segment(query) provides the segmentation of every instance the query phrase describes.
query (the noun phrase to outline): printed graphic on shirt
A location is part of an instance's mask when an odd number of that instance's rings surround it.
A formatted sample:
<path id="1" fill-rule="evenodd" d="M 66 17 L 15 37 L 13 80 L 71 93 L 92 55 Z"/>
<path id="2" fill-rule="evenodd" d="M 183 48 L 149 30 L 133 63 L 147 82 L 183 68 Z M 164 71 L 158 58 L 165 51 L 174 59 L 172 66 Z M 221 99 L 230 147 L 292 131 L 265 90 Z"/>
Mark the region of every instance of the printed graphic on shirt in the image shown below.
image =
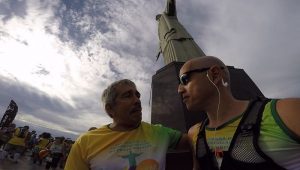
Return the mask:
<path id="1" fill-rule="evenodd" d="M 110 148 L 106 151 L 103 151 L 102 154 L 93 159 L 93 162 L 97 164 L 97 166 L 106 165 L 104 166 L 108 169 L 120 168 L 126 170 L 133 170 L 144 169 L 155 170 L 159 169 L 160 165 L 160 163 L 156 160 L 154 159 L 160 158 L 162 153 L 160 152 L 158 147 L 151 144 L 147 141 L 130 141 L 132 142 L 128 142 L 117 145 Z M 118 162 L 118 165 L 115 163 Z"/>
<path id="2" fill-rule="evenodd" d="M 221 136 L 211 137 L 213 138 L 208 137 L 207 141 L 212 153 L 216 156 L 217 161 L 219 165 L 221 165 L 223 158 L 224 154 L 227 152 L 230 145 L 231 139 L 232 141 L 232 135 L 231 137 L 229 133 L 229 136 Z"/>
<path id="3" fill-rule="evenodd" d="M 159 164 L 156 160 L 152 159 L 150 159 L 142 160 L 141 162 L 137 162 L 137 158 L 139 157 L 143 157 L 143 154 L 149 152 L 150 152 L 151 146 L 151 144 L 145 141 L 138 141 L 134 142 L 130 142 L 123 144 L 118 145 L 111 148 L 109 152 L 110 154 L 114 154 L 117 155 L 127 161 L 129 167 L 124 167 L 124 168 L 129 170 L 140 169 L 138 168 L 142 169 L 150 167 L 153 167 L 153 169 L 158 169 L 159 165 Z"/>
<path id="4" fill-rule="evenodd" d="M 237 127 L 241 119 L 241 116 L 238 117 L 226 123 L 219 128 L 216 129 L 216 130 L 212 128 L 206 128 L 206 136 L 208 145 L 211 150 L 211 151 L 216 157 L 219 167 L 220 167 L 225 153 L 228 151 L 232 138 Z"/>
<path id="5" fill-rule="evenodd" d="M 118 132 L 112 131 L 104 127 L 89 133 L 87 137 L 88 140 L 80 140 L 80 145 L 75 144 L 73 149 L 88 148 L 87 150 L 81 150 L 81 154 L 89 165 L 89 169 L 106 170 L 111 169 L 134 170 L 161 170 L 165 169 L 165 158 L 168 147 L 174 147 L 180 138 L 180 132 L 168 128 L 156 127 L 143 123 L 140 128 L 129 132 Z M 101 136 L 97 134 L 106 134 Z"/>

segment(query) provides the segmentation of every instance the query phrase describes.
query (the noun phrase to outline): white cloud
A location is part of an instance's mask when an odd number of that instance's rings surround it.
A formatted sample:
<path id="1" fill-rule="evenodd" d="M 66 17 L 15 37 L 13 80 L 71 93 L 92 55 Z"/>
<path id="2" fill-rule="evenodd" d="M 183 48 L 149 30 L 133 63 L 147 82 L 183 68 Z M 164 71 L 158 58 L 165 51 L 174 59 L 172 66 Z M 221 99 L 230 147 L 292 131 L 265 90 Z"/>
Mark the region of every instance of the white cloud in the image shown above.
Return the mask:
<path id="1" fill-rule="evenodd" d="M 154 17 L 165 9 L 165 1 L 155 0 L 150 1 L 138 0 L 128 0 L 126 1 L 79 1 L 70 2 L 73 6 L 67 5 L 60 1 L 27 1 L 26 15 L 22 16 L 13 15 L 7 20 L 3 21 L 5 14 L 0 14 L 0 47 L 0 75 L 23 83 L 27 86 L 34 87 L 49 96 L 70 106 L 71 113 L 58 113 L 65 124 L 57 121 L 58 128 L 76 131 L 85 131 L 88 127 L 108 123 L 110 119 L 100 107 L 99 99 L 103 89 L 114 80 L 122 78 L 129 78 L 136 82 L 138 89 L 142 92 L 143 120 L 150 121 L 150 109 L 149 102 L 150 98 L 151 78 L 162 65 L 162 55 L 157 63 L 155 57 L 158 51 L 157 23 Z M 296 7 L 299 2 L 283 1 L 225 1 L 189 0 L 185 1 L 177 1 L 177 14 L 180 21 L 192 35 L 206 54 L 219 56 L 225 63 L 245 70 L 267 96 L 276 97 L 292 95 L 300 95 L 297 89 L 300 84 L 299 79 L 300 73 L 299 68 L 298 45 L 300 38 L 298 32 L 300 15 Z M 43 123 L 48 119 L 55 123 L 51 118 L 46 116 L 35 118 L 27 115 L 26 120 Z M 41 112 L 55 114 L 57 113 L 48 109 Z M 14 7 L 4 4 L 5 8 L 9 9 Z"/>
<path id="2" fill-rule="evenodd" d="M 242 68 L 246 71 L 267 97 L 286 97 L 291 94 L 293 94 L 294 88 L 283 90 L 279 90 L 289 87 L 291 82 L 295 83 L 299 85 L 300 81 L 293 81 L 300 76 L 298 63 L 300 63 L 298 46 L 300 39 L 298 28 L 300 24 L 299 15 L 300 13 L 295 6 L 299 5 L 299 2 L 293 1 L 240 1 L 231 0 L 225 2 L 215 1 L 203 2 L 205 1 L 190 2 L 194 5 L 184 4 L 193 9 L 210 9 L 209 16 L 194 16 L 191 21 L 184 21 L 191 25 L 191 31 L 194 33 L 193 36 L 197 37 L 196 41 L 201 43 L 205 53 L 209 55 L 214 55 L 219 57 L 228 65 L 232 65 L 238 68 Z M 202 17 L 207 17 L 203 21 L 202 23 Z M 300 95 L 298 91 L 295 95 Z"/>

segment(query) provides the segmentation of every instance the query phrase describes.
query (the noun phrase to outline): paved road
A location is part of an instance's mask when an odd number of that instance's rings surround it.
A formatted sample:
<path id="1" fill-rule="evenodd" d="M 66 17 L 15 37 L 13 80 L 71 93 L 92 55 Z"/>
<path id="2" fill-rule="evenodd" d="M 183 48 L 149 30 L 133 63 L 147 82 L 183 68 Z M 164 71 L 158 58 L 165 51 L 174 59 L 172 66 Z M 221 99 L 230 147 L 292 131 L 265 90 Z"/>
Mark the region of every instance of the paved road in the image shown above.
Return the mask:
<path id="1" fill-rule="evenodd" d="M 3 160 L 0 160 L 0 170 L 45 170 L 45 163 L 41 164 L 43 165 L 33 164 L 29 155 L 27 154 L 21 157 L 19 162 L 17 163 L 12 162 L 12 161 L 7 159 Z M 62 170 L 59 167 L 55 169 L 58 170 Z"/>

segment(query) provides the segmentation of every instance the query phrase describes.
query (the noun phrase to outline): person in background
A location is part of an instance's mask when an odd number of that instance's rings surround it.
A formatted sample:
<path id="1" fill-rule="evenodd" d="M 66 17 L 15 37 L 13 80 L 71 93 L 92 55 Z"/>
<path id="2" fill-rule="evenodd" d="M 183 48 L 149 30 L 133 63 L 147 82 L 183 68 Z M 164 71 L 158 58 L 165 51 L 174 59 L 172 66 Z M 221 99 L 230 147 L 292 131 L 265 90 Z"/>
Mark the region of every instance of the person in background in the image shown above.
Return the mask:
<path id="1" fill-rule="evenodd" d="M 30 131 L 30 138 L 28 142 L 28 149 L 31 150 L 32 150 L 35 145 L 36 145 L 37 141 L 37 135 L 35 130 L 34 129 L 31 133 Z"/>
<path id="2" fill-rule="evenodd" d="M 123 79 L 115 82 L 108 86 L 104 91 L 102 95 L 102 101 L 106 112 L 112 120 L 112 123 L 103 126 L 97 129 L 87 132 L 79 137 L 73 145 L 66 163 L 65 170 L 80 170 L 113 169 L 157 169 L 161 170 L 165 169 L 166 153 L 169 148 L 180 149 L 185 149 L 189 148 L 187 135 L 180 133 L 182 132 L 158 125 L 153 125 L 142 121 L 142 110 L 139 91 L 136 89 L 136 85 L 131 81 L 127 79 Z"/>
<path id="3" fill-rule="evenodd" d="M 65 147 L 64 151 L 64 155 L 59 164 L 60 168 L 64 169 L 65 165 L 67 159 L 69 154 L 72 147 L 73 141 L 69 138 L 67 138 L 64 142 L 64 149 Z"/>
<path id="4" fill-rule="evenodd" d="M 42 160 L 44 160 L 40 158 L 39 153 L 41 150 L 47 148 L 47 147 L 50 143 L 51 134 L 47 132 L 43 132 L 45 133 L 42 133 L 39 137 L 35 146 L 33 147 L 32 152 L 32 160 L 34 164 L 38 161 L 40 165 L 42 164 Z"/>
<path id="5" fill-rule="evenodd" d="M 0 149 L 3 148 L 5 148 L 5 146 L 7 143 L 12 137 L 15 131 L 16 125 L 13 123 L 11 123 L 8 127 L 4 127 L 4 128 L 0 130 L 1 131 L 0 134 Z"/>
<path id="6" fill-rule="evenodd" d="M 26 144 L 29 138 L 28 139 L 29 130 L 29 126 L 23 126 L 25 127 L 20 127 L 16 128 L 12 138 L 10 139 L 5 147 L 5 151 L 8 153 L 9 153 L 11 159 L 16 163 L 18 162 L 19 158 L 23 152 L 26 147 Z"/>
<path id="7" fill-rule="evenodd" d="M 286 169 L 291 170 L 299 170 L 300 164 L 300 126 L 299 122 L 300 98 L 272 99 L 265 99 L 241 100 L 237 99 L 232 95 L 229 71 L 225 65 L 220 59 L 211 56 L 195 57 L 187 62 L 181 67 L 179 76 L 180 82 L 178 88 L 178 92 L 181 96 L 188 110 L 194 112 L 206 112 L 207 119 L 191 127 L 188 133 L 193 144 L 194 156 L 194 169 L 202 169 L 215 170 L 219 169 L 226 170 L 263 170 L 267 169 L 278 170 Z"/>
<path id="8" fill-rule="evenodd" d="M 46 169 L 50 169 L 50 166 L 52 169 L 56 169 L 57 168 L 60 161 L 64 156 L 65 150 L 64 139 L 66 138 L 62 137 L 56 137 L 53 143 L 50 144 L 49 149 L 50 152 L 47 158 L 46 159 Z"/>

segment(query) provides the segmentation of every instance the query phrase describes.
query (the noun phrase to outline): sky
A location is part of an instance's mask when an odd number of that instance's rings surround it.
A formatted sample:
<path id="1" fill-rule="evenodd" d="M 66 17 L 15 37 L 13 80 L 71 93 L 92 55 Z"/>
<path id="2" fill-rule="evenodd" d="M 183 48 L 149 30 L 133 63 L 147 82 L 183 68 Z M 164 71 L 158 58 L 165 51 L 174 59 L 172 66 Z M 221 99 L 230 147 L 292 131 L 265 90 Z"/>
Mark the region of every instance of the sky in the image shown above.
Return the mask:
<path id="1" fill-rule="evenodd" d="M 141 94 L 141 98 L 143 109 L 143 121 L 150 122 L 151 115 L 150 99 L 152 76 L 164 65 L 162 56 L 156 61 L 159 45 L 155 16 L 165 10 L 166 0 L 7 0 L 0 0 L 0 112 L 4 113 L 10 101 L 14 100 L 19 106 L 19 111 L 15 120 L 21 124 L 28 124 L 42 131 L 46 129 L 68 133 L 76 136 L 93 126 L 99 127 L 112 121 L 101 106 L 100 98 L 103 90 L 113 81 L 125 78 L 133 80 Z M 287 1 L 277 0 L 256 0 L 248 1 L 230 0 L 226 1 L 218 0 L 177 0 L 177 15 L 180 22 L 192 36 L 205 54 L 219 57 L 227 65 L 244 69 L 260 89 L 265 96 L 274 98 L 293 97 L 300 97 L 300 57 L 300 35 L 299 31 L 300 23 L 300 1 L 294 0 Z"/>

